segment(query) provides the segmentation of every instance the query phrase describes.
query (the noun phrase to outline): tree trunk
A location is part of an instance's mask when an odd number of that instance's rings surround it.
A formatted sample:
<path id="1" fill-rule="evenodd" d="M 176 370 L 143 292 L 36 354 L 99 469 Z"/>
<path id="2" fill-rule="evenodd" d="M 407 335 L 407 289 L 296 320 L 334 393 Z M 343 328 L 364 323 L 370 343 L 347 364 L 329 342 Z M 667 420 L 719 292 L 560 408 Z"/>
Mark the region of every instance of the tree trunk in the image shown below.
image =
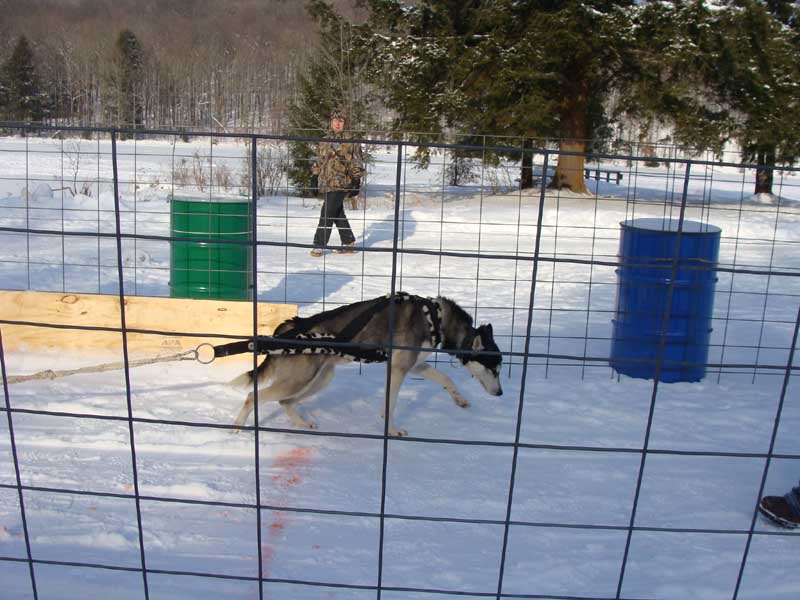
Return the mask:
<path id="1" fill-rule="evenodd" d="M 533 153 L 529 152 L 523 152 L 521 164 L 520 183 L 520 189 L 528 189 L 533 187 Z M 523 149 L 528 149 L 532 148 L 532 140 L 525 138 L 523 142 Z"/>
<path id="2" fill-rule="evenodd" d="M 757 168 L 756 173 L 755 190 L 754 194 L 767 194 L 772 195 L 772 188 L 774 175 L 774 171 L 771 167 L 775 165 L 775 147 L 760 147 L 757 153 L 757 165 L 760 167 L 769 167 L 771 168 Z"/>
<path id="3" fill-rule="evenodd" d="M 559 154 L 555 173 L 551 182 L 548 187 L 555 189 L 568 189 L 577 193 L 588 193 L 584 177 L 585 156 L 582 154 L 577 155 L 571 154 Z M 575 152 L 584 153 L 586 145 L 584 141 L 568 140 L 563 140 L 560 144 L 560 150 L 563 152 Z"/>
<path id="4" fill-rule="evenodd" d="M 584 177 L 584 172 L 586 141 L 588 136 L 587 125 L 587 115 L 589 103 L 588 92 L 580 87 L 565 98 L 561 106 L 562 129 L 565 139 L 560 142 L 560 152 L 577 152 L 581 155 L 559 154 L 555 173 L 551 182 L 548 187 L 555 189 L 562 189 L 566 188 L 577 193 L 588 193 Z"/>

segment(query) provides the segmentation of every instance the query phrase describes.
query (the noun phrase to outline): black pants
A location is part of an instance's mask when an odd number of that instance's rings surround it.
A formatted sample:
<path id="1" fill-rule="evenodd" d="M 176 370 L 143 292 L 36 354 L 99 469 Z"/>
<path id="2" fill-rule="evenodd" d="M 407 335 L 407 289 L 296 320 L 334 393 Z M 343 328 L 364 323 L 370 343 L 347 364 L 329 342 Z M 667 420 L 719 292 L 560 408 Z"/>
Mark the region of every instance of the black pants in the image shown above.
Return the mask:
<path id="1" fill-rule="evenodd" d="M 327 246 L 334 225 L 338 228 L 341 244 L 344 245 L 355 243 L 355 237 L 345 214 L 344 209 L 345 191 L 331 191 L 326 193 L 321 210 L 320 218 L 313 242 L 316 247 L 323 247 Z"/>

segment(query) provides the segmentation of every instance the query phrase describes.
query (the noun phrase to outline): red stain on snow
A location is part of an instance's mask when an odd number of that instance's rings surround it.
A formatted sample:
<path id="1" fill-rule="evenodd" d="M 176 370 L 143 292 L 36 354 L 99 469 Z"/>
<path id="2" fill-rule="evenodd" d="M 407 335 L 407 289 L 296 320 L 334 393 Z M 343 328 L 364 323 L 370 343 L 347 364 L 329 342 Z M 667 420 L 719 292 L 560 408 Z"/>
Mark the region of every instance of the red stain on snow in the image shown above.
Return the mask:
<path id="1" fill-rule="evenodd" d="M 270 477 L 274 489 L 277 493 L 271 497 L 270 504 L 286 504 L 288 492 L 303 481 L 302 471 L 311 461 L 313 449 L 309 448 L 296 447 L 277 455 L 269 469 L 274 472 Z M 265 577 L 269 577 L 270 566 L 274 561 L 280 536 L 290 521 L 286 512 L 278 510 L 273 511 L 267 528 L 266 539 L 262 545 L 262 564 Z"/>
<path id="2" fill-rule="evenodd" d="M 281 511 L 277 511 L 274 516 L 272 521 L 269 526 L 269 534 L 273 535 L 277 534 L 283 530 L 286 524 L 286 521 L 284 517 L 285 513 Z"/>
<path id="3" fill-rule="evenodd" d="M 274 548 L 271 546 L 266 544 L 262 544 L 262 560 L 265 565 L 269 564 L 273 560 L 275 552 Z M 265 571 L 264 575 L 266 578 L 269 574 Z"/>
<path id="4" fill-rule="evenodd" d="M 302 479 L 299 475 L 296 474 L 292 475 L 275 475 L 271 476 L 273 483 L 277 486 L 282 488 L 287 489 L 302 482 Z"/>
<path id="5" fill-rule="evenodd" d="M 277 469 L 293 469 L 301 466 L 305 466 L 310 460 L 313 449 L 311 448 L 296 447 L 288 451 L 283 452 L 276 457 L 272 466 Z"/>

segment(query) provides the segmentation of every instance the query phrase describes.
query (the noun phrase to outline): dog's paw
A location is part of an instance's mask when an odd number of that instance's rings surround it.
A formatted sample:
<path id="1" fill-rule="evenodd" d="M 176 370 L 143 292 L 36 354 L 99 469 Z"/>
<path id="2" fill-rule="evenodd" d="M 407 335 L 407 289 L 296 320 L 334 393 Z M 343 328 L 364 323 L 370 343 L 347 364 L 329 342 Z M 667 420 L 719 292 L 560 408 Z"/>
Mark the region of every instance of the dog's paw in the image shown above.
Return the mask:
<path id="1" fill-rule="evenodd" d="M 458 406 L 462 408 L 469 408 L 471 405 L 469 401 L 467 399 L 460 395 L 454 397 L 454 400 L 457 405 Z"/>
<path id="2" fill-rule="evenodd" d="M 402 429 L 393 429 L 389 431 L 389 435 L 391 436 L 398 437 L 406 437 L 408 436 L 408 432 L 406 430 Z"/>
<path id="3" fill-rule="evenodd" d="M 296 428 L 300 429 L 315 430 L 318 428 L 317 424 L 314 422 L 305 420 L 305 419 L 301 420 L 297 419 L 292 419 L 292 425 Z"/>

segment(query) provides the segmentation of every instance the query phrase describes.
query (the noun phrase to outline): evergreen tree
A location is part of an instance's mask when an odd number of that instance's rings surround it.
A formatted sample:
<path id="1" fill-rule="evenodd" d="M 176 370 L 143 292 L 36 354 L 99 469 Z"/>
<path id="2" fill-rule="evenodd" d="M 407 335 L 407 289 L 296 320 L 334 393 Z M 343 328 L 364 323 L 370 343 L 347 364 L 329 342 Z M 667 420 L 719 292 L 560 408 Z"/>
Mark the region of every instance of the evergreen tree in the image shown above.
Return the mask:
<path id="1" fill-rule="evenodd" d="M 617 73 L 621 70 L 632 24 L 631 15 L 632 1 L 597 1 L 503 0 L 486 17 L 492 20 L 491 34 L 486 38 L 489 49 L 480 54 L 494 58 L 482 63 L 479 74 L 471 88 L 478 101 L 470 114 L 488 125 L 492 131 L 506 135 L 536 136 L 559 140 L 560 153 L 551 186 L 585 193 L 583 153 L 597 149 L 595 144 L 603 138 L 607 122 L 605 106 L 612 92 L 616 92 Z M 522 181 L 526 182 L 529 176 L 523 164 Z"/>
<path id="2" fill-rule="evenodd" d="M 321 137 L 325 135 L 327 128 L 325 116 L 334 109 L 327 90 L 329 79 L 327 71 L 318 57 L 310 61 L 303 71 L 298 76 L 299 94 L 292 101 L 289 106 L 288 116 L 291 134 L 296 136 Z M 311 167 L 315 154 L 314 144 L 304 141 L 292 141 L 289 146 L 291 161 L 287 175 L 291 183 L 301 191 L 312 190 Z"/>
<path id="3" fill-rule="evenodd" d="M 133 129 L 141 127 L 143 123 L 143 96 L 144 52 L 138 39 L 132 31 L 127 29 L 120 32 L 114 47 L 114 59 L 109 81 L 111 90 L 109 108 L 109 117 L 119 127 Z M 121 135 L 122 140 L 127 136 Z"/>
<path id="4" fill-rule="evenodd" d="M 0 73 L 0 118 L 6 119 L 7 115 L 9 100 L 9 96 L 10 90 L 8 85 L 6 81 L 5 70 L 4 68 Z"/>
<path id="5" fill-rule="evenodd" d="M 552 186 L 585 192 L 583 173 L 584 153 L 602 149 L 615 120 L 634 120 L 645 132 L 656 123 L 672 126 L 675 141 L 702 150 L 720 150 L 728 136 L 735 136 L 754 159 L 771 160 L 765 144 L 770 144 L 784 161 L 792 158 L 799 120 L 791 109 L 779 115 L 775 107 L 796 107 L 797 69 L 797 6 L 787 0 L 730 0 L 728 7 L 709 7 L 705 1 L 617 0 L 510 0 L 478 1 L 424 0 L 408 5 L 400 0 L 364 0 L 370 11 L 368 38 L 372 51 L 380 55 L 372 80 L 383 87 L 385 103 L 397 111 L 396 128 L 441 132 L 448 128 L 522 138 L 524 146 L 533 137 L 559 140 L 561 152 Z M 521 180 L 524 186 L 531 182 L 531 172 L 523 157 Z M 759 11 L 774 18 L 756 18 Z M 759 93 L 742 93 L 748 88 Z"/>
<path id="6" fill-rule="evenodd" d="M 798 29 L 798 7 L 788 2 L 761 2 L 754 0 L 732 0 L 726 10 L 718 12 L 715 16 L 716 61 L 717 65 L 715 84 L 719 95 L 734 115 L 734 124 L 729 134 L 738 141 L 743 153 L 743 160 L 765 167 L 756 173 L 755 193 L 772 194 L 773 168 L 776 164 L 793 164 L 800 155 L 800 35 Z"/>
<path id="7" fill-rule="evenodd" d="M 407 7 L 399 0 L 366 0 L 371 12 L 372 48 L 382 58 L 372 79 L 384 85 L 386 103 L 399 113 L 395 126 L 437 132 L 450 128 L 522 138 L 524 145 L 531 146 L 531 137 L 560 139 L 561 151 L 581 153 L 592 149 L 589 142 L 605 124 L 604 104 L 612 92 L 632 23 L 629 14 L 635 3 L 627 0 L 593 1 L 497 0 L 493 2 L 444 0 L 423 0 Z M 561 154 L 552 185 L 585 192 L 583 176 L 583 155 Z M 523 186 L 531 183 L 530 162 L 523 161 L 521 179 Z"/>
<path id="8" fill-rule="evenodd" d="M 36 70 L 33 51 L 24 34 L 18 40 L 10 57 L 4 66 L 1 78 L 2 82 L 0 96 L 0 106 L 6 119 L 14 121 L 30 121 L 39 122 L 44 119 L 46 112 L 46 99 L 41 89 L 40 83 Z"/>
<path id="9" fill-rule="evenodd" d="M 369 27 L 362 30 L 376 58 L 370 73 L 371 78 L 380 85 L 384 103 L 395 111 L 394 130 L 422 133 L 420 140 L 431 141 L 424 134 L 442 134 L 449 127 L 461 125 L 466 99 L 462 84 L 469 62 L 464 56 L 477 42 L 481 33 L 478 16 L 482 2 L 478 0 L 424 0 L 408 6 L 397 0 L 370 0 L 368 4 L 371 11 Z"/>
<path id="10" fill-rule="evenodd" d="M 626 91 L 616 98 L 611 107 L 612 118 L 625 118 L 638 124 L 643 138 L 655 123 L 673 126 L 675 141 L 691 146 L 721 150 L 721 139 L 728 115 L 716 100 L 709 82 L 714 67 L 708 34 L 709 14 L 702 2 L 677 2 L 658 1 L 646 3 L 633 12 L 629 51 L 623 55 L 623 63 L 618 75 L 617 85 Z"/>
<path id="11" fill-rule="evenodd" d="M 315 53 L 298 76 L 299 92 L 289 105 L 289 122 L 292 134 L 311 137 L 323 136 L 328 132 L 330 115 L 334 109 L 343 111 L 348 117 L 347 127 L 352 133 L 369 128 L 369 106 L 372 100 L 363 75 L 370 56 L 357 48 L 354 27 L 335 13 L 330 4 L 322 0 L 310 0 L 307 8 L 319 27 L 320 41 Z M 289 181 L 300 190 L 308 190 L 311 184 L 311 164 L 315 156 L 315 146 L 307 142 L 291 142 L 290 147 L 291 163 L 288 173 Z"/>
<path id="12" fill-rule="evenodd" d="M 558 139 L 561 152 L 551 186 L 585 192 L 584 153 L 604 151 L 613 131 L 613 125 L 623 120 L 636 122 L 644 134 L 657 122 L 673 127 L 675 140 L 704 148 L 721 149 L 728 113 L 716 103 L 709 102 L 712 65 L 704 25 L 707 13 L 703 2 L 648 0 L 641 1 L 510 0 L 494 3 L 486 18 L 493 23 L 492 33 L 485 40 L 492 50 L 479 53 L 486 58 L 477 89 L 482 91 L 481 103 L 469 112 L 498 132 Z M 527 167 L 523 163 L 522 182 L 527 181 Z"/>
<path id="13" fill-rule="evenodd" d="M 367 0 L 370 16 L 368 23 L 360 28 L 361 44 L 374 58 L 367 73 L 383 103 L 393 111 L 393 130 L 405 133 L 410 141 L 425 142 L 442 140 L 469 143 L 469 138 L 448 139 L 449 133 L 468 130 L 465 119 L 468 108 L 468 97 L 464 83 L 471 70 L 476 47 L 485 33 L 485 28 L 479 19 L 483 3 L 479 0 L 424 0 L 408 5 L 398 0 Z M 415 156 L 422 166 L 429 160 L 429 148 L 420 145 Z M 459 155 L 452 158 L 456 161 L 464 157 Z"/>

